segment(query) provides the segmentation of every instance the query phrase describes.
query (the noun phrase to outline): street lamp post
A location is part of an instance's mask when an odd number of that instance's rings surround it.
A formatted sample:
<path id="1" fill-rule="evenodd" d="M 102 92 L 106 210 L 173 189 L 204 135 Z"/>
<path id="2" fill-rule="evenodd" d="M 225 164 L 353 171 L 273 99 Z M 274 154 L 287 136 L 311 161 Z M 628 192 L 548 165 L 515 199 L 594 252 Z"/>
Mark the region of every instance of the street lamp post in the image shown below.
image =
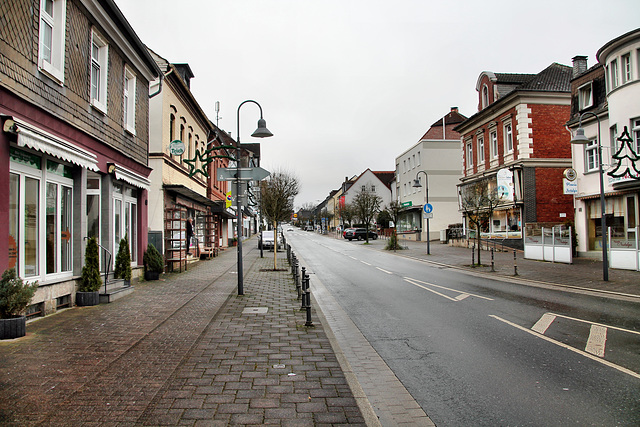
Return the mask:
<path id="1" fill-rule="evenodd" d="M 420 173 L 424 173 L 426 178 L 426 188 L 425 186 L 426 195 L 425 204 L 429 204 L 429 192 L 428 175 L 426 171 L 418 171 L 415 178 L 412 186 L 415 188 L 420 188 L 422 186 L 418 178 Z M 427 254 L 430 255 L 430 235 L 429 222 L 429 218 L 426 218 L 427 224 Z"/>
<path id="2" fill-rule="evenodd" d="M 582 126 L 582 120 L 584 116 L 588 114 L 593 116 L 597 122 L 597 136 L 598 152 L 600 193 L 601 215 L 602 237 L 602 249 L 603 271 L 603 280 L 608 282 L 608 252 L 607 248 L 608 244 L 608 233 L 606 221 L 605 208 L 606 210 L 604 187 L 604 175 L 602 157 L 601 135 L 600 126 L 600 120 L 596 114 L 592 112 L 585 112 L 580 115 L 578 128 L 575 135 L 570 142 L 573 144 L 586 145 L 591 141 L 585 136 L 584 129 Z"/>
<path id="3" fill-rule="evenodd" d="M 274 135 L 266 128 L 266 122 L 263 118 L 263 114 L 261 106 L 255 101 L 251 100 L 245 100 L 239 106 L 237 112 L 237 134 L 236 157 L 236 177 L 235 181 L 236 189 L 236 219 L 237 223 L 236 227 L 237 239 L 237 270 L 238 280 L 237 284 L 238 290 L 238 295 L 243 295 L 243 270 L 242 247 L 242 207 L 240 195 L 240 187 L 241 183 L 240 174 L 240 160 L 241 156 L 240 141 L 240 108 L 247 103 L 253 103 L 258 106 L 260 113 L 260 118 L 258 121 L 258 129 L 250 136 L 260 138 L 270 137 Z"/>

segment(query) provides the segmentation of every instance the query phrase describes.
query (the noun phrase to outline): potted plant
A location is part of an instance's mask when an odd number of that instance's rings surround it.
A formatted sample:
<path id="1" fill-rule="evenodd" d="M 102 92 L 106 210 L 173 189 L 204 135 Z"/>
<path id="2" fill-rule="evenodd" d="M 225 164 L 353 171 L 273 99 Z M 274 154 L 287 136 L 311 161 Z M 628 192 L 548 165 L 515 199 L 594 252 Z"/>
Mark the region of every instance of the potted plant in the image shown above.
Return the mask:
<path id="1" fill-rule="evenodd" d="M 230 240 L 231 246 L 237 246 L 237 239 L 238 238 L 234 237 Z"/>
<path id="2" fill-rule="evenodd" d="M 149 243 L 147 248 L 143 255 L 143 259 L 145 274 L 145 280 L 158 280 L 159 276 L 164 270 L 164 260 L 162 256 L 158 251 L 153 244 Z"/>
<path id="3" fill-rule="evenodd" d="M 15 269 L 11 268 L 4 272 L 0 281 L 0 339 L 11 339 L 25 336 L 26 332 L 26 318 L 24 315 L 24 311 L 29 304 L 38 286 L 37 282 L 31 283 L 27 283 L 17 276 Z"/>
<path id="4" fill-rule="evenodd" d="M 132 273 L 131 266 L 131 259 L 128 241 L 128 237 L 126 236 L 120 241 L 119 248 L 116 258 L 115 263 L 114 277 L 124 279 L 125 283 L 125 286 L 130 286 L 131 277 Z"/>
<path id="5" fill-rule="evenodd" d="M 99 304 L 99 289 L 102 283 L 99 267 L 99 249 L 95 237 L 92 237 L 88 240 L 85 252 L 85 264 L 82 269 L 81 283 L 76 294 L 76 305 L 81 306 L 90 306 Z"/>

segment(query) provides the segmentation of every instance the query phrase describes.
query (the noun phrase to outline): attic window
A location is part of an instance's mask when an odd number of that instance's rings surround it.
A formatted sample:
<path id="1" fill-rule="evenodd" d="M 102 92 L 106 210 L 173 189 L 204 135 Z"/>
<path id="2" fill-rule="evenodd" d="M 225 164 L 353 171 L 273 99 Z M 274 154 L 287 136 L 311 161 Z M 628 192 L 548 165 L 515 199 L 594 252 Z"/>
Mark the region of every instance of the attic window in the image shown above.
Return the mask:
<path id="1" fill-rule="evenodd" d="M 593 97 L 592 82 L 588 82 L 578 88 L 578 97 L 579 109 L 582 110 L 593 106 Z"/>
<path id="2" fill-rule="evenodd" d="M 482 107 L 485 108 L 489 105 L 489 96 L 488 87 L 487 85 L 483 85 L 482 94 Z"/>

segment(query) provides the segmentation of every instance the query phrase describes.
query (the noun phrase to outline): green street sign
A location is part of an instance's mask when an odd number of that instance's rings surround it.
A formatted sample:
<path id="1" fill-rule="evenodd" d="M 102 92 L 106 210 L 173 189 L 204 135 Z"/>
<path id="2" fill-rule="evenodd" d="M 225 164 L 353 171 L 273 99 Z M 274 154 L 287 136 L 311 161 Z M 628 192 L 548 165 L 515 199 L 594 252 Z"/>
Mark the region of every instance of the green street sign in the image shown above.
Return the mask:
<path id="1" fill-rule="evenodd" d="M 407 201 L 409 202 L 403 202 L 401 203 L 401 207 L 411 207 L 412 205 L 412 201 Z"/>

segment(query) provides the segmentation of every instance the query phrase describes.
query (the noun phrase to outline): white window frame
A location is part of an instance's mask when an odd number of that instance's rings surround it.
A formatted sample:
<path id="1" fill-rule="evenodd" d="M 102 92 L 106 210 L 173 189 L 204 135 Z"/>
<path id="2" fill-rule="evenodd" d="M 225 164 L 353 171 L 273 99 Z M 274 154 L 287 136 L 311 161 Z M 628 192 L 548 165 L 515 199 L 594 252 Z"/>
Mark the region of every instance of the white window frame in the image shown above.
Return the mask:
<path id="1" fill-rule="evenodd" d="M 619 78 L 618 69 L 618 64 L 617 59 L 613 59 L 610 64 L 611 82 L 611 90 L 612 90 L 618 87 L 620 82 Z"/>
<path id="2" fill-rule="evenodd" d="M 108 45 L 104 39 L 93 29 L 89 55 L 90 61 L 90 99 L 91 105 L 106 114 L 107 112 L 107 85 L 108 63 Z M 98 74 L 96 77 L 93 70 L 97 70 Z M 94 44 L 96 48 L 94 51 Z"/>
<path id="3" fill-rule="evenodd" d="M 74 185 L 73 179 L 60 176 L 47 170 L 47 160 L 51 160 L 61 164 L 66 164 L 58 159 L 43 155 L 40 159 L 41 165 L 39 169 L 13 162 L 10 163 L 10 173 L 17 175 L 19 180 L 18 210 L 19 222 L 17 249 L 17 272 L 19 276 L 30 281 L 35 280 L 44 283 L 60 280 L 69 279 L 73 276 L 73 239 L 69 245 L 70 263 L 68 270 L 62 271 L 61 264 L 61 206 L 62 188 L 71 189 L 71 212 L 72 218 L 74 209 L 73 203 L 74 193 L 73 189 Z M 36 271 L 29 275 L 25 268 L 25 246 L 22 238 L 25 234 L 25 210 L 23 205 L 25 198 L 25 178 L 38 181 L 38 203 L 36 223 L 36 241 L 38 246 L 36 250 Z M 47 208 L 46 197 L 47 183 L 57 185 L 56 212 L 56 272 L 47 273 L 47 241 L 46 212 Z M 73 221 L 68 235 L 74 236 Z"/>
<path id="4" fill-rule="evenodd" d="M 585 172 L 594 172 L 599 170 L 598 146 L 597 141 L 594 139 L 588 142 L 585 146 Z"/>
<path id="5" fill-rule="evenodd" d="M 134 192 L 138 192 L 135 187 L 131 187 L 121 181 L 118 181 L 114 183 L 114 188 L 112 200 L 112 219 L 113 223 L 112 238 L 112 242 L 114 250 L 114 257 L 112 261 L 112 267 L 115 268 L 115 256 L 119 249 L 119 239 L 123 238 L 127 236 L 129 243 L 131 262 L 132 267 L 137 265 L 137 252 L 136 241 L 139 233 L 137 219 L 137 213 L 138 207 L 137 198 L 127 195 L 132 188 Z M 119 224 L 116 224 L 115 217 L 116 213 L 120 215 L 120 219 Z M 116 191 L 116 187 L 120 187 L 120 191 Z M 136 234 L 132 236 L 131 230 Z M 119 229 L 115 228 L 119 225 Z M 120 205 L 118 210 L 118 204 Z"/>
<path id="6" fill-rule="evenodd" d="M 473 166 L 473 144 L 471 140 L 467 142 L 466 146 L 467 150 L 466 149 L 467 159 L 467 169 L 471 169 Z"/>
<path id="7" fill-rule="evenodd" d="M 504 132 L 503 131 L 504 139 L 504 147 L 505 153 L 512 153 L 514 148 L 513 143 L 513 131 L 512 122 L 507 122 L 509 123 L 505 123 L 503 128 Z"/>
<path id="8" fill-rule="evenodd" d="M 636 155 L 640 155 L 640 118 L 635 118 L 631 120 L 631 124 L 632 138 L 634 139 L 635 143 L 634 147 L 636 151 Z"/>
<path id="9" fill-rule="evenodd" d="M 629 83 L 632 79 L 631 56 L 630 52 L 621 56 L 621 62 L 622 80 L 622 84 Z"/>
<path id="10" fill-rule="evenodd" d="M 66 0 L 40 0 L 38 63 L 39 70 L 61 85 L 64 83 L 65 47 L 66 19 Z M 52 5 L 52 15 L 47 12 L 46 7 L 47 3 Z M 47 28 L 51 28 L 51 33 L 48 35 Z"/>
<path id="11" fill-rule="evenodd" d="M 582 110 L 593 106 L 593 92 L 592 81 L 578 87 L 578 99 L 579 109 Z"/>
<path id="12" fill-rule="evenodd" d="M 482 88 L 482 105 L 483 109 L 489 106 L 489 94 L 488 87 L 485 83 Z"/>
<path id="13" fill-rule="evenodd" d="M 136 135 L 135 126 L 135 122 L 136 112 L 135 108 L 136 104 L 136 76 L 130 68 L 125 65 L 124 70 L 124 75 L 123 84 L 124 88 L 123 97 L 123 122 L 125 130 L 133 135 Z"/>
<path id="14" fill-rule="evenodd" d="M 478 150 L 478 165 L 481 165 L 485 163 L 484 141 L 484 136 L 478 136 L 477 140 Z"/>
<path id="15" fill-rule="evenodd" d="M 498 148 L 497 130 L 494 130 L 490 132 L 490 146 L 491 156 L 492 160 L 498 158 L 499 151 Z"/>

